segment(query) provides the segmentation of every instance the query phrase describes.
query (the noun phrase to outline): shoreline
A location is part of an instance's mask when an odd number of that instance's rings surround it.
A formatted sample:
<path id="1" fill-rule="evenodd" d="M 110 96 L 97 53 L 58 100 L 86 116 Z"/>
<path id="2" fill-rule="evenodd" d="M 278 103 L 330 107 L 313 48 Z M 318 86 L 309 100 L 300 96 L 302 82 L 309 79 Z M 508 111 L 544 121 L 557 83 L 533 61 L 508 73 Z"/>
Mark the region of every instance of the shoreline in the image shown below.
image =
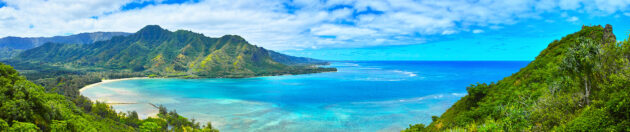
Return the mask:
<path id="1" fill-rule="evenodd" d="M 124 110 L 114 108 L 114 106 L 120 106 L 129 105 L 126 107 L 137 107 L 142 109 L 135 110 L 138 114 L 139 115 L 139 119 L 146 119 L 150 117 L 155 118 L 157 118 L 158 112 L 159 114 L 159 109 L 151 103 L 145 103 L 133 101 L 122 99 L 123 100 L 117 99 L 111 100 L 107 98 L 93 98 L 86 96 L 88 98 L 93 101 L 100 101 L 105 103 L 113 108 L 117 112 L 127 112 L 122 110 Z M 128 80 L 147 79 L 151 79 L 153 78 L 145 77 L 131 77 L 131 78 L 109 79 L 103 80 L 100 82 L 87 85 L 80 89 L 79 90 L 80 94 L 83 94 L 84 90 L 89 89 L 104 83 L 108 83 L 112 82 Z M 149 107 L 144 107 L 147 106 Z"/>
<path id="2" fill-rule="evenodd" d="M 98 85 L 105 83 L 120 81 L 128 80 L 145 79 L 151 79 L 148 77 L 134 77 L 130 78 L 125 78 L 115 79 L 111 79 L 101 80 L 101 82 L 90 84 L 85 86 L 80 89 L 79 90 L 80 93 L 87 89 L 91 88 Z"/>
<path id="3" fill-rule="evenodd" d="M 148 77 L 133 77 L 129 78 L 111 79 L 101 80 L 101 82 L 99 82 L 87 85 L 79 89 L 79 93 L 83 92 L 85 90 L 93 87 L 100 84 L 105 83 L 120 81 L 128 80 L 145 79 L 163 79 L 167 78 L 184 79 L 209 79 L 228 78 L 253 78 L 262 77 L 281 76 L 299 75 L 310 74 L 324 73 L 333 72 L 338 72 L 338 70 L 333 70 L 335 71 L 325 71 L 309 73 L 295 74 L 287 74 L 267 75 L 258 76 L 244 77 L 206 77 L 190 78 L 170 77 L 158 77 L 154 78 Z"/>
<path id="4" fill-rule="evenodd" d="M 137 110 L 140 119 L 146 119 L 150 117 L 157 117 L 158 111 L 157 105 L 150 102 L 148 103 L 129 102 L 125 101 L 120 101 L 122 100 L 112 102 L 104 100 L 100 100 L 113 107 L 115 105 L 129 105 L 132 107 L 140 107 L 144 110 Z M 158 77 L 154 78 L 146 77 L 130 77 L 132 78 L 109 79 L 102 80 L 99 82 L 87 85 L 79 89 L 79 94 L 83 94 L 84 90 L 92 88 L 101 84 L 119 81 L 131 80 L 144 79 L 215 79 L 226 78 L 224 77 L 208 77 L 192 78 L 170 77 Z M 265 75 L 261 76 L 239 77 L 226 77 L 229 78 L 237 79 L 240 78 L 256 78 L 261 77 L 284 76 L 290 76 L 297 75 L 312 74 L 332 72 L 339 72 L 336 68 L 335 70 L 306 73 L 296 74 L 287 74 Z M 100 99 L 87 97 L 91 100 L 95 101 Z M 124 112 L 119 109 L 113 109 L 118 112 Z M 143 105 L 149 106 L 147 107 L 142 107 Z"/>

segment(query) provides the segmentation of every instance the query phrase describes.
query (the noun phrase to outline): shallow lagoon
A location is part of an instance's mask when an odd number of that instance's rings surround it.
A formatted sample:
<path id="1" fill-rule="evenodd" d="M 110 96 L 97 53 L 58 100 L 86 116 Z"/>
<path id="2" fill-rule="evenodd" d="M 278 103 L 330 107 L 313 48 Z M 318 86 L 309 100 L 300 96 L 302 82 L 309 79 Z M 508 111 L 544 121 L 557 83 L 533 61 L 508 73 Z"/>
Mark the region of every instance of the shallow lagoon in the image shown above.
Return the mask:
<path id="1" fill-rule="evenodd" d="M 430 123 L 432 115 L 440 115 L 455 102 L 466 94 L 466 87 L 476 82 L 495 82 L 516 72 L 529 63 L 524 61 L 480 62 L 466 61 L 462 62 L 446 61 L 387 61 L 334 62 L 329 66 L 338 68 L 338 72 L 334 72 L 300 75 L 275 76 L 237 79 L 143 79 L 119 81 L 103 83 L 83 91 L 82 94 L 94 100 L 99 100 L 111 103 L 135 103 L 113 105 L 117 111 L 137 110 L 143 119 L 158 111 L 148 103 L 165 105 L 169 110 L 174 109 L 183 116 L 201 121 L 212 121 L 214 126 L 223 131 L 361 131 L 398 131 L 416 123 Z"/>

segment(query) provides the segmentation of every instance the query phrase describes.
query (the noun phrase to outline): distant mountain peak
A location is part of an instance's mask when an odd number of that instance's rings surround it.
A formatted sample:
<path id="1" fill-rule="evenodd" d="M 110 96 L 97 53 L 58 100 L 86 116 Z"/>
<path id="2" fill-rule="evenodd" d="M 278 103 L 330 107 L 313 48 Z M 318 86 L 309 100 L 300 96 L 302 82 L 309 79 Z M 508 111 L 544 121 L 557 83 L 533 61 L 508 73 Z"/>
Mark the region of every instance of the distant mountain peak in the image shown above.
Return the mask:
<path id="1" fill-rule="evenodd" d="M 239 43 L 243 42 L 244 43 L 248 43 L 244 38 L 238 35 L 225 35 L 219 38 L 225 40 L 226 40 Z"/>
<path id="2" fill-rule="evenodd" d="M 138 35 L 143 38 L 148 39 L 157 39 L 163 36 L 165 36 L 163 35 L 171 32 L 165 29 L 164 29 L 158 25 L 148 25 L 144 27 L 137 32 L 136 31 L 136 35 Z"/>
<path id="3" fill-rule="evenodd" d="M 149 31 L 158 31 L 167 30 L 165 29 L 164 29 L 158 25 L 146 25 L 146 26 L 139 30 L 138 32 Z"/>

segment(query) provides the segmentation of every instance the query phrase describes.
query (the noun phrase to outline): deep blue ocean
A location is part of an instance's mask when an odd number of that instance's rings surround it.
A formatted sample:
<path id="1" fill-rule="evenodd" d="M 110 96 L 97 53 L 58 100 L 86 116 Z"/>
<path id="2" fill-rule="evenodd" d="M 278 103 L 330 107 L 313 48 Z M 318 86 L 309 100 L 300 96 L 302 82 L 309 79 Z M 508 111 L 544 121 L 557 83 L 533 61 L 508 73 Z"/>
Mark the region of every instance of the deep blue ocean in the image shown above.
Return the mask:
<path id="1" fill-rule="evenodd" d="M 274 76 L 234 79 L 145 79 L 118 81 L 100 84 L 81 93 L 94 100 L 99 100 L 111 103 L 137 103 L 131 104 L 113 105 L 117 111 L 137 110 L 143 118 L 158 112 L 147 103 L 161 104 L 170 109 L 176 109 L 181 115 L 201 121 L 212 121 L 213 125 L 223 131 L 383 131 L 400 131 L 410 124 L 423 123 L 430 123 L 433 115 L 439 116 L 455 102 L 466 94 L 466 88 L 472 84 L 495 82 L 516 72 L 530 61 L 341 61 L 325 67 L 336 67 L 339 71 L 333 72 L 299 75 Z"/>

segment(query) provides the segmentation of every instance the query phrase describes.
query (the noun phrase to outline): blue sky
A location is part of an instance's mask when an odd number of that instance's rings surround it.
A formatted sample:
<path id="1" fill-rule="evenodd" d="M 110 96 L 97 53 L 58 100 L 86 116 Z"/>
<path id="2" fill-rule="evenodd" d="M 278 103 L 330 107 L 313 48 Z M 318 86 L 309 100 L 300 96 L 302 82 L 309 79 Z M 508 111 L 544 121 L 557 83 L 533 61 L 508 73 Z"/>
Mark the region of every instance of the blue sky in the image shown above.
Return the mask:
<path id="1" fill-rule="evenodd" d="M 256 0 L 101 0 L 82 1 L 61 0 L 0 0 L 0 37 L 11 36 L 31 37 L 64 35 L 98 31 L 115 31 L 134 32 L 147 24 L 157 24 L 170 30 L 184 29 L 202 33 L 211 37 L 219 37 L 226 34 L 234 34 L 242 36 L 253 44 L 292 55 L 303 56 L 331 60 L 531 60 L 552 41 L 579 30 L 583 25 L 612 24 L 616 35 L 619 40 L 627 39 L 630 28 L 627 23 L 630 18 L 630 0 L 500 0 L 270 0 L 266 1 Z"/>
<path id="2" fill-rule="evenodd" d="M 335 60 L 466 60 L 470 61 L 479 60 L 505 60 L 528 61 L 532 60 L 552 41 L 560 39 L 568 34 L 576 32 L 580 30 L 582 25 L 602 25 L 609 24 L 613 25 L 614 33 L 620 42 L 629 38 L 630 26 L 628 17 L 600 16 L 594 17 L 590 17 L 586 14 L 579 14 L 582 19 L 578 22 L 568 22 L 558 17 L 553 23 L 536 20 L 527 20 L 520 23 L 505 26 L 500 29 L 484 29 L 484 33 L 463 33 L 441 36 L 433 36 L 433 40 L 418 44 L 394 46 L 378 46 L 358 48 L 330 48 L 318 49 L 296 50 L 285 51 L 285 53 L 298 56 L 307 56 L 324 59 Z"/>

